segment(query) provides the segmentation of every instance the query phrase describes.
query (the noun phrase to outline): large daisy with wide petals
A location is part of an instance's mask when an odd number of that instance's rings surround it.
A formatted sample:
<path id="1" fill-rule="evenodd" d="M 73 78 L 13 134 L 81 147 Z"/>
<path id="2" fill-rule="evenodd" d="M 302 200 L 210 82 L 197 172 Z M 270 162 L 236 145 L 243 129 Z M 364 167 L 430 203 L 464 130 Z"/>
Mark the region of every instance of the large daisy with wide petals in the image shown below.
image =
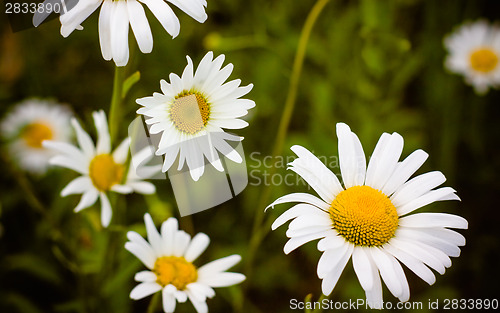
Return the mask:
<path id="1" fill-rule="evenodd" d="M 151 30 L 142 4 L 146 5 L 168 33 L 174 38 L 179 34 L 180 28 L 179 20 L 168 4 L 172 4 L 180 9 L 200 23 L 206 22 L 207 16 L 205 9 L 207 5 L 206 0 L 79 0 L 74 7 L 60 16 L 62 36 L 67 37 L 76 29 L 81 29 L 80 24 L 84 21 L 102 4 L 99 19 L 99 37 L 102 54 L 105 60 L 114 60 L 117 66 L 124 66 L 128 63 L 129 55 L 128 39 L 129 33 L 129 23 L 142 53 L 151 53 L 153 46 L 153 39 Z M 43 20 L 35 15 L 34 20 L 35 26 L 39 25 Z M 45 3 L 54 2 L 54 0 L 46 0 Z"/>
<path id="2" fill-rule="evenodd" d="M 397 133 L 381 135 L 367 167 L 362 146 L 358 138 L 346 124 L 338 123 L 337 128 L 339 158 L 343 184 L 317 157 L 302 146 L 293 146 L 292 151 L 299 157 L 289 164 L 291 169 L 299 175 L 318 193 L 319 197 L 305 193 L 295 193 L 283 196 L 270 205 L 293 202 L 300 202 L 277 218 L 272 226 L 273 230 L 292 219 L 286 234 L 290 239 L 284 247 L 285 254 L 310 241 L 319 239 L 318 250 L 324 252 L 318 261 L 317 273 L 322 282 L 322 291 L 326 296 L 331 293 L 346 265 L 351 258 L 355 272 L 366 295 L 368 304 L 373 308 L 380 308 L 383 302 L 381 278 L 392 294 L 401 301 L 407 301 L 411 293 L 401 263 L 431 285 L 437 280 L 431 268 L 442 275 L 451 264 L 450 257 L 458 257 L 465 242 L 464 236 L 448 228 L 466 229 L 469 223 L 463 218 L 455 215 L 440 213 L 413 213 L 418 209 L 436 201 L 460 200 L 451 187 L 435 188 L 445 182 L 445 176 L 438 171 L 422 174 L 410 179 L 429 156 L 423 150 L 417 150 L 398 163 L 403 149 L 403 138 Z"/>
<path id="3" fill-rule="evenodd" d="M 157 230 L 150 215 L 146 213 L 144 217 L 149 243 L 137 233 L 132 231 L 128 232 L 127 236 L 130 241 L 125 244 L 125 248 L 137 257 L 149 270 L 139 272 L 135 276 L 135 280 L 141 282 L 129 293 L 132 299 L 141 299 L 161 290 L 163 301 L 163 308 L 166 313 L 174 312 L 177 302 L 186 302 L 189 298 L 198 313 L 208 313 L 207 299 L 215 296 L 214 287 L 226 287 L 241 283 L 246 277 L 242 274 L 225 271 L 239 263 L 242 258 L 238 255 L 233 255 L 216 260 L 199 267 L 192 264 L 208 247 L 210 240 L 206 234 L 199 233 L 193 237 L 178 228 L 178 221 L 174 218 L 170 218 L 161 225 L 161 235 Z"/>
<path id="4" fill-rule="evenodd" d="M 149 182 L 143 181 L 138 176 L 133 168 L 127 166 L 127 158 L 131 139 L 127 138 L 112 152 L 109 132 L 105 112 L 101 111 L 92 113 L 98 136 L 97 145 L 94 144 L 91 138 L 82 128 L 76 119 L 72 118 L 71 123 L 76 132 L 79 148 L 65 142 L 44 141 L 42 146 L 57 151 L 57 155 L 50 159 L 51 164 L 71 169 L 81 174 L 67 185 L 61 192 L 61 197 L 73 194 L 82 194 L 81 199 L 74 210 L 78 212 L 91 206 L 100 198 L 101 210 L 101 221 L 104 228 L 109 225 L 112 215 L 112 208 L 107 193 L 114 192 L 125 194 L 135 192 L 145 194 L 151 194 L 155 192 L 155 186 Z M 155 167 L 151 166 L 146 172 L 153 176 L 160 171 L 160 166 Z"/>
<path id="5" fill-rule="evenodd" d="M 486 20 L 480 20 L 473 23 L 468 23 L 461 26 L 453 33 L 445 37 L 444 44 L 449 53 L 444 64 L 451 71 L 463 75 L 467 84 L 472 85 L 478 94 L 485 94 L 490 87 L 497 89 L 500 85 L 500 27 L 491 25 Z"/>
<path id="6" fill-rule="evenodd" d="M 239 129 L 249 126 L 247 122 L 239 118 L 245 116 L 255 105 L 254 101 L 246 99 L 238 99 L 246 94 L 253 88 L 252 84 L 240 88 L 241 79 L 238 79 L 225 83 L 234 68 L 231 63 L 221 69 L 225 58 L 223 54 L 213 59 L 213 52 L 208 52 L 201 61 L 198 67 L 193 74 L 193 61 L 187 56 L 188 63 L 181 77 L 175 74 L 170 74 L 170 84 L 164 80 L 160 81 L 162 93 L 154 93 L 153 96 L 137 99 L 137 103 L 143 106 L 136 112 L 145 116 L 151 134 L 161 134 L 156 155 L 165 155 L 162 171 L 166 172 L 178 158 L 179 171 L 186 162 L 192 178 L 196 181 L 204 174 L 205 159 L 221 172 L 224 170 L 218 153 L 237 163 L 242 163 L 242 158 L 228 141 L 239 142 L 242 138 L 227 133 L 222 129 Z"/>
<path id="7" fill-rule="evenodd" d="M 53 140 L 69 142 L 72 133 L 70 125 L 71 111 L 66 107 L 50 100 L 32 99 L 28 99 L 16 105 L 14 109 L 6 115 L 1 123 L 0 128 L 2 132 L 2 137 L 5 138 L 8 144 L 8 148 L 13 160 L 17 162 L 21 168 L 27 171 L 38 174 L 45 173 L 49 165 L 48 160 L 54 156 L 54 152 L 41 146 L 44 140 Z"/>

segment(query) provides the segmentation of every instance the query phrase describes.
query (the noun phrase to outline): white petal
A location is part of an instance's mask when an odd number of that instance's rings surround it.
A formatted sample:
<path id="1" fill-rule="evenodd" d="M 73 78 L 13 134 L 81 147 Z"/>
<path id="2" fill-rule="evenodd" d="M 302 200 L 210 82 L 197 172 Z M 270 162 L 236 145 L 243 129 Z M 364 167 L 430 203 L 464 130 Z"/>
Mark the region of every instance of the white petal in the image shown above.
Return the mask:
<path id="1" fill-rule="evenodd" d="M 390 195 L 408 180 L 422 165 L 426 160 L 428 158 L 428 154 L 422 150 L 416 150 L 396 166 L 396 168 L 382 189 L 382 192 L 386 195 Z"/>
<path id="2" fill-rule="evenodd" d="M 200 301 L 196 300 L 196 296 L 194 296 L 192 292 L 188 291 L 187 293 L 190 300 L 193 305 L 198 313 L 208 313 L 208 307 L 205 301 Z"/>
<path id="3" fill-rule="evenodd" d="M 411 242 L 407 241 L 402 241 L 395 239 L 397 238 L 392 238 L 390 242 L 394 247 L 399 249 L 413 257 L 424 263 L 441 274 L 441 275 L 445 273 L 445 267 L 442 263 L 438 258 L 419 246 Z"/>
<path id="4" fill-rule="evenodd" d="M 381 309 L 383 304 L 383 300 L 382 287 L 380 276 L 377 268 L 372 258 L 371 259 L 371 254 L 367 254 L 369 257 L 371 263 L 371 267 L 375 269 L 372 273 L 373 287 L 371 290 L 365 290 L 367 301 L 368 306 L 373 309 Z"/>
<path id="5" fill-rule="evenodd" d="M 162 223 L 161 230 L 161 234 L 163 242 L 163 253 L 166 255 L 172 255 L 174 250 L 174 243 L 175 235 L 178 230 L 178 223 L 177 219 L 173 218 L 169 218 L 168 220 Z"/>
<path id="6" fill-rule="evenodd" d="M 322 239 L 318 242 L 317 249 L 320 251 L 325 251 L 329 249 L 335 249 L 343 245 L 347 244 L 346 240 L 341 236 L 340 236 L 335 232 L 332 229 L 329 234 L 329 235 Z"/>
<path id="7" fill-rule="evenodd" d="M 142 194 L 153 194 L 156 192 L 156 188 L 154 184 L 147 182 L 142 181 L 139 181 L 135 182 L 131 182 L 127 184 L 134 190 L 134 192 Z"/>
<path id="8" fill-rule="evenodd" d="M 391 292 L 395 297 L 400 297 L 403 293 L 403 285 L 395 271 L 394 264 L 391 260 L 392 256 L 390 256 L 380 250 L 376 247 L 373 247 L 368 250 L 371 254 L 373 260 L 379 270 L 381 276 L 386 285 Z"/>
<path id="9" fill-rule="evenodd" d="M 191 238 L 189 234 L 184 231 L 179 231 L 175 234 L 174 241 L 174 246 L 173 255 L 179 257 L 183 256 L 190 242 Z"/>
<path id="10" fill-rule="evenodd" d="M 455 190 L 449 187 L 444 187 L 436 190 L 432 190 L 421 196 L 411 201 L 400 207 L 397 207 L 397 212 L 400 217 L 422 207 L 437 201 L 452 200 L 460 200 L 460 198 L 455 194 Z"/>
<path id="11" fill-rule="evenodd" d="M 401 135 L 394 133 L 387 139 L 387 142 L 381 138 L 377 146 L 381 143 L 383 144 L 379 149 L 375 148 L 374 152 L 370 160 L 367 171 L 365 184 L 374 188 L 374 189 L 381 190 L 389 178 L 394 172 L 403 149 L 404 141 Z"/>
<path id="12" fill-rule="evenodd" d="M 343 123 L 339 123 L 336 125 L 336 129 L 338 140 L 338 150 L 340 163 L 340 167 L 345 188 L 348 188 L 357 185 L 361 185 L 365 182 L 366 166 L 366 159 L 360 142 L 357 136 L 350 130 L 349 126 Z"/>
<path id="13" fill-rule="evenodd" d="M 315 173 L 330 189 L 331 196 L 331 200 L 339 193 L 344 190 L 341 185 L 336 175 L 329 169 L 314 155 L 310 151 L 303 147 L 298 145 L 295 145 L 290 148 L 299 158 L 299 160 L 294 160 L 302 162 L 302 165 L 307 168 L 309 166 L 315 169 Z"/>
<path id="14" fill-rule="evenodd" d="M 109 154 L 111 150 L 111 145 L 109 131 L 105 113 L 102 110 L 98 112 L 93 112 L 93 117 L 94 121 L 97 131 L 98 138 L 97 142 L 96 151 L 97 154 Z"/>
<path id="15" fill-rule="evenodd" d="M 133 242 L 128 242 L 125 244 L 125 248 L 130 252 L 136 256 L 140 261 L 150 269 L 153 269 L 156 261 L 156 257 L 152 249 L 140 244 Z"/>
<path id="16" fill-rule="evenodd" d="M 468 222 L 463 218 L 459 216 L 450 214 L 442 213 L 419 213 L 403 217 L 399 219 L 399 225 L 407 227 L 419 227 L 417 228 L 426 227 L 446 227 L 462 229 L 468 229 Z"/>
<path id="17" fill-rule="evenodd" d="M 127 2 L 123 1 L 114 1 L 114 7 L 111 18 L 111 47 L 113 58 L 117 66 L 124 66 L 128 63 L 129 55 L 128 39 L 129 27 L 129 17 L 127 9 Z"/>
<path id="18" fill-rule="evenodd" d="M 372 264 L 363 247 L 355 247 L 352 255 L 352 259 L 353 267 L 361 285 L 364 290 L 371 290 L 373 287 L 373 273 L 377 269 L 372 268 Z"/>
<path id="19" fill-rule="evenodd" d="M 157 230 L 155 225 L 150 214 L 146 213 L 144 216 L 144 219 L 146 227 L 148 238 L 148 240 L 152 247 L 155 252 L 158 253 L 163 250 L 162 245 L 162 239 L 158 231 Z"/>
<path id="20" fill-rule="evenodd" d="M 92 140 L 88 134 L 82 128 L 78 122 L 75 118 L 72 118 L 71 122 L 75 130 L 75 131 L 77 138 L 78 143 L 87 158 L 92 159 L 95 155 L 95 151 L 94 144 Z"/>
<path id="21" fill-rule="evenodd" d="M 241 283 L 243 281 L 246 279 L 245 275 L 239 273 L 225 272 L 224 272 L 214 275 L 206 277 L 203 278 L 203 283 L 208 285 L 211 287 L 226 287 Z"/>
<path id="22" fill-rule="evenodd" d="M 151 53 L 153 46 L 153 39 L 150 27 L 143 8 L 136 0 L 127 0 L 127 7 L 130 20 L 130 24 L 137 41 L 139 47 L 142 53 Z"/>
<path id="23" fill-rule="evenodd" d="M 408 254 L 389 243 L 389 244 L 384 245 L 383 249 L 388 253 L 392 254 L 395 257 L 418 276 L 430 285 L 434 284 L 436 280 L 435 276 L 431 270 L 426 266 L 418 259 Z"/>
<path id="24" fill-rule="evenodd" d="M 53 150 L 57 152 L 65 155 L 71 158 L 75 161 L 75 162 L 84 164 L 83 163 L 87 162 L 87 158 L 86 157 L 81 150 L 74 146 L 74 145 L 64 142 L 59 142 L 47 140 L 44 140 L 42 143 L 43 147 L 49 149 Z"/>
<path id="25" fill-rule="evenodd" d="M 82 195 L 81 199 L 78 204 L 73 211 L 78 212 L 92 205 L 96 202 L 99 195 L 99 193 L 96 189 L 92 188 L 94 189 L 89 190 Z"/>
<path id="26" fill-rule="evenodd" d="M 111 42 L 111 17 L 113 6 L 113 1 L 104 1 L 100 10 L 98 26 L 99 28 L 99 38 L 101 50 L 104 59 L 108 61 L 112 59 Z"/>
<path id="27" fill-rule="evenodd" d="M 320 214 L 325 212 L 321 210 L 314 206 L 308 204 L 302 203 L 298 204 L 287 210 L 276 219 L 273 223 L 271 227 L 272 230 L 274 230 L 285 223 L 291 219 L 295 218 L 302 215 L 307 214 L 311 215 L 312 214 Z"/>
<path id="28" fill-rule="evenodd" d="M 71 181 L 61 192 L 61 196 L 64 197 L 68 195 L 75 194 L 81 194 L 91 189 L 93 189 L 92 183 L 89 177 L 87 176 L 80 176 Z"/>
<path id="29" fill-rule="evenodd" d="M 290 238 L 284 247 L 284 254 L 288 254 L 297 248 L 310 241 L 325 237 L 329 232 L 330 231 L 321 231 L 317 232 L 301 236 Z"/>
<path id="30" fill-rule="evenodd" d="M 391 201 L 396 207 L 404 205 L 423 195 L 446 181 L 445 177 L 442 173 L 438 171 L 434 171 L 423 174 L 416 177 L 407 182 L 396 191 L 391 197 Z"/>
<path id="31" fill-rule="evenodd" d="M 56 155 L 49 160 L 49 164 L 64 167 L 75 171 L 79 173 L 84 175 L 88 175 L 89 171 L 88 164 L 81 163 L 77 160 L 75 160 L 67 156 L 61 155 Z"/>
<path id="32" fill-rule="evenodd" d="M 114 161 L 118 164 L 124 164 L 127 159 L 129 149 L 131 140 L 128 136 L 127 138 L 122 141 L 119 145 L 113 152 L 112 156 Z"/>
<path id="33" fill-rule="evenodd" d="M 143 282 L 155 282 L 157 279 L 157 275 L 154 273 L 150 271 L 143 271 L 136 273 L 136 274 L 134 278 L 136 281 Z"/>
<path id="34" fill-rule="evenodd" d="M 165 313 L 173 313 L 175 310 L 176 304 L 175 293 L 176 289 L 173 285 L 169 285 L 164 288 L 163 287 L 162 296 L 162 303 L 163 309 Z"/>
<path id="35" fill-rule="evenodd" d="M 423 231 L 418 228 L 412 228 L 400 227 L 396 232 L 396 237 L 400 238 L 404 238 L 410 240 L 414 242 L 421 242 L 425 244 L 433 247 L 444 252 L 447 256 L 458 257 L 460 254 L 460 250 L 457 246 L 442 239 L 438 237 L 433 236 Z"/>
<path id="36" fill-rule="evenodd" d="M 328 273 L 335 267 L 339 264 L 342 258 L 347 254 L 351 255 L 353 248 L 351 244 L 347 242 L 341 246 L 337 248 L 326 250 L 321 256 L 318 262 L 317 273 L 319 278 L 321 279 L 325 278 Z"/>
<path id="37" fill-rule="evenodd" d="M 166 31 L 174 38 L 179 34 L 180 29 L 180 25 L 179 21 L 177 17 L 172 10 L 166 3 L 161 0 L 141 0 L 141 2 L 147 5 L 149 9 L 155 16 L 161 24 Z"/>
<path id="38" fill-rule="evenodd" d="M 161 290 L 162 288 L 160 285 L 155 282 L 145 282 L 138 285 L 131 291 L 130 296 L 131 299 L 138 300 L 148 296 Z"/>
<path id="39" fill-rule="evenodd" d="M 338 263 L 333 268 L 325 277 L 322 282 L 322 290 L 323 294 L 328 295 L 332 292 L 339 278 L 350 258 L 353 251 L 354 245 L 349 245 L 347 252 L 343 254 Z"/>
<path id="40" fill-rule="evenodd" d="M 205 250 L 208 246 L 210 242 L 210 238 L 205 234 L 203 233 L 199 233 L 194 236 L 189 245 L 185 253 L 184 252 L 184 257 L 188 262 L 192 262 L 200 256 Z"/>
<path id="41" fill-rule="evenodd" d="M 223 272 L 227 270 L 235 265 L 241 261 L 241 256 L 239 255 L 231 255 L 211 262 L 201 266 L 198 270 L 199 277 L 210 276 L 215 273 Z"/>
<path id="42" fill-rule="evenodd" d="M 108 198 L 105 193 L 101 192 L 100 194 L 101 206 L 101 222 L 103 227 L 107 227 L 109 224 L 111 220 L 112 214 L 112 210 L 111 205 Z"/>
<path id="43" fill-rule="evenodd" d="M 294 219 L 289 225 L 289 229 L 297 229 L 309 227 L 320 226 L 331 226 L 332 222 L 328 214 L 326 213 L 325 213 L 321 215 L 301 215 Z"/>
<path id="44" fill-rule="evenodd" d="M 328 210 L 329 208 L 329 204 L 328 204 L 314 195 L 303 193 L 293 193 L 281 197 L 276 200 L 267 207 L 266 206 L 266 211 L 269 207 L 273 207 L 278 204 L 293 202 L 302 202 L 310 204 L 324 210 Z"/>

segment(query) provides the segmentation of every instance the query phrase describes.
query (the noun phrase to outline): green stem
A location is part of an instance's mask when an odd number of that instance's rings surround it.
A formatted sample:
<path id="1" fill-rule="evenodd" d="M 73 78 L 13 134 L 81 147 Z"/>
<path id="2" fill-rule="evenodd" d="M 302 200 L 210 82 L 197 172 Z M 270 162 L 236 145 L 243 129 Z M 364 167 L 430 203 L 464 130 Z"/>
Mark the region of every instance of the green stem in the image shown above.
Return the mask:
<path id="1" fill-rule="evenodd" d="M 148 313 L 154 313 L 156 310 L 159 304 L 159 300 L 161 295 L 161 291 L 156 293 L 155 293 L 152 298 L 148 307 L 147 312 Z"/>
<path id="2" fill-rule="evenodd" d="M 294 109 L 298 90 L 299 83 L 307 48 L 308 42 L 313 28 L 320 14 L 326 5 L 331 0 L 318 0 L 313 7 L 307 17 L 304 25 L 302 29 L 293 65 L 292 72 L 290 79 L 289 88 L 278 130 L 272 154 L 273 159 L 282 153 L 283 146 Z M 254 256 L 265 234 L 265 230 L 261 227 L 263 223 L 264 213 L 263 209 L 266 205 L 271 194 L 272 186 L 268 186 L 261 194 L 253 226 L 252 235 L 249 246 L 246 265 L 246 276 L 250 277 Z M 276 171 L 275 168 L 271 166 L 270 173 L 271 178 Z"/>
<path id="3" fill-rule="evenodd" d="M 109 119 L 109 128 L 111 140 L 111 144 L 114 142 L 118 133 L 119 127 L 118 127 L 122 118 L 123 108 L 123 86 L 125 79 L 125 67 L 115 67 L 115 70 L 113 86 L 113 90 L 110 108 Z"/>
<path id="4" fill-rule="evenodd" d="M 315 309 L 310 312 L 311 313 L 318 313 L 323 312 L 323 309 L 321 305 L 320 307 Z M 317 302 L 322 303 L 322 302 L 324 299 L 328 299 L 328 296 L 326 296 L 323 294 L 321 294 L 321 295 Z"/>

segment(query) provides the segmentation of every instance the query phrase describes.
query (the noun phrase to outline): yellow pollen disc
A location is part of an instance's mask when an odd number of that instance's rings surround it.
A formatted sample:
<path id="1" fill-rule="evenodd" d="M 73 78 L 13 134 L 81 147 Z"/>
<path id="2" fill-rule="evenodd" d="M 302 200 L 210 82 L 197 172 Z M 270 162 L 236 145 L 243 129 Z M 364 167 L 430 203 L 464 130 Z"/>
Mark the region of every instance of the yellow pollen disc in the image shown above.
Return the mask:
<path id="1" fill-rule="evenodd" d="M 169 110 L 171 120 L 176 128 L 180 131 L 189 134 L 195 134 L 202 130 L 207 125 L 210 115 L 210 106 L 205 97 L 201 93 L 190 91 L 184 91 L 176 96 Z"/>
<path id="2" fill-rule="evenodd" d="M 330 207 L 329 211 L 335 230 L 348 241 L 358 246 L 381 246 L 390 240 L 394 235 L 398 225 L 398 215 L 395 207 L 387 196 L 380 191 L 368 186 L 353 186 L 339 193 L 332 203 Z"/>
<path id="3" fill-rule="evenodd" d="M 472 68 L 476 71 L 484 73 L 488 73 L 496 68 L 498 63 L 498 57 L 496 53 L 491 50 L 487 48 L 482 48 L 476 50 L 470 54 L 470 63 Z"/>
<path id="4" fill-rule="evenodd" d="M 51 140 L 53 137 L 53 133 L 50 127 L 43 123 L 39 122 L 35 122 L 25 126 L 21 133 L 21 136 L 24 140 L 27 145 L 33 148 L 42 148 L 42 142 L 45 140 Z"/>
<path id="5" fill-rule="evenodd" d="M 157 282 L 162 286 L 166 286 L 170 284 L 174 285 L 178 290 L 184 290 L 188 284 L 196 281 L 198 277 L 197 270 L 195 266 L 191 263 L 187 261 L 182 257 L 169 256 L 167 257 L 161 257 L 157 259 L 154 266 L 153 271 L 157 276 Z"/>
<path id="6" fill-rule="evenodd" d="M 102 154 L 97 156 L 90 162 L 89 171 L 89 175 L 94 185 L 98 190 L 103 191 L 107 191 L 114 185 L 121 182 L 124 174 L 124 167 L 120 164 L 116 164 L 112 156 L 108 154 Z"/>

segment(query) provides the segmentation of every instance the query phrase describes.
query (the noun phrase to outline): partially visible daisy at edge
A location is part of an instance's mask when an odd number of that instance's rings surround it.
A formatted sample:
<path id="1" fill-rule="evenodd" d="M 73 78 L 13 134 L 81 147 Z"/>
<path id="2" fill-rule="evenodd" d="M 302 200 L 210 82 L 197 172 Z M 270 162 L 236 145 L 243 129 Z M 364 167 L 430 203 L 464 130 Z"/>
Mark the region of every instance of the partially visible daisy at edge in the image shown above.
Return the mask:
<path id="1" fill-rule="evenodd" d="M 50 164 L 67 168 L 82 174 L 70 182 L 61 192 L 62 197 L 74 194 L 82 194 L 81 199 L 73 211 L 78 212 L 93 205 L 99 198 L 101 207 L 101 222 L 104 227 L 108 226 L 112 217 L 112 209 L 107 193 L 112 192 L 127 194 L 134 192 L 145 194 L 153 194 L 156 190 L 152 183 L 140 180 L 144 178 L 152 177 L 160 170 L 161 166 L 153 166 L 145 167 L 140 179 L 132 166 L 128 166 L 127 158 L 130 144 L 129 137 L 122 141 L 115 150 L 111 153 L 111 143 L 105 112 L 101 111 L 92 113 L 98 137 L 96 146 L 88 133 L 84 131 L 76 119 L 72 118 L 71 123 L 75 131 L 79 147 L 67 143 L 54 141 L 44 141 L 43 146 L 54 151 L 58 154 L 49 160 Z"/>
<path id="2" fill-rule="evenodd" d="M 451 187 L 434 189 L 446 181 L 445 176 L 439 171 L 429 172 L 409 179 L 427 159 L 428 154 L 421 150 L 416 150 L 402 161 L 398 162 L 403 149 L 403 138 L 397 133 L 384 133 L 378 142 L 367 167 L 362 145 L 356 135 L 345 123 L 337 123 L 337 129 L 339 157 L 343 186 L 338 179 L 320 160 L 304 147 L 295 145 L 291 149 L 299 157 L 289 164 L 289 168 L 305 180 L 320 196 L 304 193 L 292 193 L 277 199 L 269 207 L 284 203 L 299 202 L 276 219 L 272 226 L 273 230 L 291 220 L 286 235 L 290 238 L 283 248 L 286 254 L 309 241 L 320 239 L 316 247 L 322 252 L 317 268 L 317 275 L 322 281 L 322 294 L 330 295 L 346 265 L 351 258 L 354 270 L 366 294 L 367 302 L 371 308 L 381 308 L 383 302 L 381 278 L 392 294 L 402 302 L 409 301 L 410 289 L 401 263 L 430 285 L 437 281 L 432 270 L 442 275 L 451 264 L 450 257 L 458 257 L 460 253 L 459 246 L 465 245 L 465 237 L 449 228 L 468 229 L 468 222 L 460 216 L 441 213 L 413 213 L 417 209 L 437 201 L 460 200 Z"/>
<path id="3" fill-rule="evenodd" d="M 474 87 L 476 93 L 480 95 L 486 94 L 489 88 L 498 88 L 500 84 L 500 27 L 494 25 L 490 25 L 486 20 L 480 20 L 462 25 L 451 34 L 444 38 L 444 44 L 449 53 L 445 61 L 445 67 L 452 72 L 463 75 L 466 83 Z"/>
<path id="4" fill-rule="evenodd" d="M 38 99 L 33 98 L 25 100 L 17 104 L 3 119 L 0 126 L 2 136 L 7 142 L 8 150 L 12 160 L 19 164 L 22 169 L 37 174 L 42 174 L 46 172 L 49 166 L 48 160 L 54 155 L 54 152 L 41 146 L 44 140 L 55 140 L 65 142 L 69 142 L 71 138 L 72 132 L 70 125 L 70 119 L 72 114 L 69 108 L 54 101 Z"/>
<path id="5" fill-rule="evenodd" d="M 141 299 L 157 292 L 162 291 L 163 312 L 170 313 L 175 312 L 176 302 L 183 303 L 189 299 L 198 313 L 204 313 L 208 312 L 207 298 L 215 297 L 214 287 L 226 287 L 241 283 L 246 277 L 241 273 L 225 272 L 241 261 L 241 256 L 236 254 L 216 260 L 199 267 L 192 263 L 203 253 L 208 246 L 210 241 L 209 237 L 203 233 L 196 234 L 193 238 L 185 232 L 178 229 L 178 221 L 174 218 L 170 218 L 161 224 L 161 233 L 158 232 L 150 215 L 146 213 L 144 217 L 148 238 L 148 242 L 136 232 L 130 231 L 126 234 L 130 241 L 125 244 L 125 248 L 137 257 L 149 270 L 141 271 L 135 275 L 135 280 L 141 283 L 130 292 L 130 297 L 135 300 Z"/>
<path id="6" fill-rule="evenodd" d="M 191 58 L 187 56 L 187 65 L 180 77 L 172 72 L 169 77 L 170 83 L 162 79 L 160 83 L 162 93 L 155 93 L 151 96 L 135 100 L 142 107 L 136 112 L 145 116 L 146 124 L 150 125 L 149 133 L 161 135 L 156 155 L 165 155 L 162 171 L 166 172 L 178 158 L 178 167 L 179 171 L 186 162 L 192 178 L 196 181 L 204 174 L 205 158 L 220 172 L 224 171 L 220 158 L 219 153 L 223 155 L 234 162 L 241 163 L 243 158 L 227 141 L 238 142 L 243 138 L 226 133 L 223 129 L 240 129 L 246 127 L 248 123 L 240 118 L 247 115 L 249 109 L 255 106 L 255 101 L 240 98 L 251 91 L 253 83 L 240 88 L 241 80 L 237 79 L 226 82 L 234 67 L 231 63 L 221 69 L 225 56 L 221 54 L 213 60 L 213 52 L 208 52 L 203 58 L 195 72 Z"/>
<path id="7" fill-rule="evenodd" d="M 153 46 L 153 36 L 142 4 L 146 5 L 167 32 L 174 38 L 180 33 L 180 23 L 174 12 L 170 7 L 169 3 L 174 5 L 200 23 L 204 23 L 208 17 L 205 11 L 207 0 L 79 0 L 73 8 L 60 16 L 62 36 L 67 37 L 76 29 L 82 29 L 81 24 L 102 4 L 99 16 L 99 39 L 103 58 L 108 61 L 113 59 L 117 66 L 124 66 L 128 63 L 129 55 L 128 37 L 129 33 L 129 23 L 137 42 L 140 51 L 144 53 L 151 53 Z M 35 15 L 33 19 L 36 27 L 39 18 Z M 52 0 L 45 0 L 44 3 L 55 2 Z"/>

